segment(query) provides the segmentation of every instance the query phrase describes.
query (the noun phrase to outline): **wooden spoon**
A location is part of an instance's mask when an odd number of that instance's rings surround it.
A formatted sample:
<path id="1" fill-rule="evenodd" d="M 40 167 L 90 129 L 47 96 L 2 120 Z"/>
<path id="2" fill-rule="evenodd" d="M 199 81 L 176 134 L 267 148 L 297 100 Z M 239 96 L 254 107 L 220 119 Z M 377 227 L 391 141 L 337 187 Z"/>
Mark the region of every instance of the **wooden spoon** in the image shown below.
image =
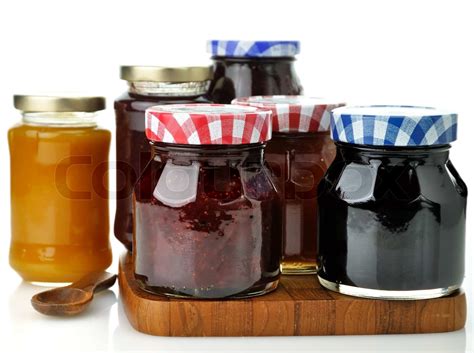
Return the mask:
<path id="1" fill-rule="evenodd" d="M 116 280 L 117 275 L 103 271 L 90 273 L 71 285 L 42 292 L 33 296 L 31 302 L 34 309 L 41 313 L 46 315 L 67 316 L 75 315 L 80 313 L 86 309 L 92 300 L 95 293 L 99 292 L 113 286 Z"/>

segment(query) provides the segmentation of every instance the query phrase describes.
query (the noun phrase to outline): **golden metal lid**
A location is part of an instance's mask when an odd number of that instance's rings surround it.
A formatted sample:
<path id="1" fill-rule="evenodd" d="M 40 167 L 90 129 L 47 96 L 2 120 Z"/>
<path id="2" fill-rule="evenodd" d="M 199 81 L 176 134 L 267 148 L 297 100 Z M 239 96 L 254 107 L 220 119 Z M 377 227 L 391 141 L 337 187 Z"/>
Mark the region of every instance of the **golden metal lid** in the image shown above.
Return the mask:
<path id="1" fill-rule="evenodd" d="M 96 96 L 57 96 L 35 95 L 14 95 L 14 107 L 19 110 L 25 112 L 94 112 L 104 110 L 106 106 L 106 101 L 104 97 Z"/>
<path id="2" fill-rule="evenodd" d="M 212 66 L 176 67 L 145 66 L 144 66 L 121 66 L 120 71 L 120 78 L 131 82 L 138 81 L 161 82 L 193 82 L 206 81 L 211 79 L 213 75 Z"/>

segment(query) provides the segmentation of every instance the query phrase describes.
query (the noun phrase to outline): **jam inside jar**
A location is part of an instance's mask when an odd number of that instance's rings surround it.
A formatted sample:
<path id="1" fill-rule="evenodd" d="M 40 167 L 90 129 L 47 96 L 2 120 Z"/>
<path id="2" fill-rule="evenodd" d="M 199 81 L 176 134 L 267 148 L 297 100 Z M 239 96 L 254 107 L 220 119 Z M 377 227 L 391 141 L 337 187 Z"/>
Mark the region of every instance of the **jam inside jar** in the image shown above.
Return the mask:
<path id="1" fill-rule="evenodd" d="M 221 41 L 213 40 L 208 43 L 208 50 L 211 54 L 214 65 L 214 76 L 210 86 L 208 95 L 210 100 L 217 103 L 229 103 L 235 98 L 259 95 L 299 95 L 303 93 L 303 89 L 294 67 L 295 55 L 299 53 L 299 41 L 258 41 L 254 42 L 242 41 Z"/>
<path id="2" fill-rule="evenodd" d="M 12 228 L 9 259 L 12 267 L 25 281 L 65 283 L 77 281 L 89 273 L 105 270 L 113 262 L 109 236 L 108 179 L 104 177 L 108 170 L 108 162 L 111 133 L 97 125 L 97 112 L 105 108 L 105 99 L 100 97 L 18 95 L 15 99 L 15 107 L 22 111 L 22 121 L 10 129 L 8 134 L 11 162 L 11 222 Z"/>
<path id="3" fill-rule="evenodd" d="M 147 132 L 152 141 L 152 159 L 135 186 L 134 218 L 135 222 L 133 252 L 135 276 L 142 288 L 152 293 L 178 297 L 207 298 L 246 297 L 264 294 L 277 288 L 280 272 L 281 240 L 281 224 L 278 195 L 263 162 L 264 141 L 260 138 L 244 144 L 213 144 L 193 145 L 179 133 L 175 137 L 182 143 L 166 143 L 161 141 L 150 128 Z M 164 112 L 180 112 L 181 106 L 177 105 L 167 108 L 163 106 L 160 121 L 166 120 Z M 175 124 L 169 120 L 164 124 L 171 127 Z M 191 114 L 200 110 L 190 106 Z M 215 110 L 217 106 L 209 106 L 203 109 Z M 227 130 L 223 128 L 220 134 L 224 136 Z M 149 126 L 155 124 L 147 117 Z M 228 124 L 221 120 L 223 126 Z"/>
<path id="4" fill-rule="evenodd" d="M 210 67 L 174 67 L 122 66 L 121 71 L 121 78 L 128 81 L 129 90 L 123 94 L 115 101 L 116 125 L 116 159 L 117 197 L 114 230 L 115 235 L 130 251 L 132 247 L 133 220 L 132 211 L 133 188 L 139 176 L 151 158 L 149 142 L 144 134 L 145 128 L 145 110 L 153 105 L 195 103 L 208 102 L 203 96 L 207 91 L 212 73 Z"/>
<path id="5" fill-rule="evenodd" d="M 425 299 L 448 295 L 460 287 L 464 276 L 464 249 L 467 188 L 449 159 L 449 143 L 456 139 L 456 115 L 429 108 L 372 107 L 368 108 L 351 108 L 346 111 L 334 110 L 335 115 L 333 137 L 337 145 L 337 156 L 318 187 L 319 199 L 319 257 L 321 264 L 319 275 L 321 284 L 329 289 L 350 295 L 365 297 L 391 299 Z M 374 125 L 379 128 L 375 135 Z"/>
<path id="6" fill-rule="evenodd" d="M 272 110 L 273 116 L 273 135 L 265 150 L 265 160 L 272 172 L 282 203 L 282 230 L 283 234 L 282 269 L 282 274 L 309 274 L 317 272 L 317 218 L 318 212 L 317 195 L 317 186 L 335 156 L 335 146 L 330 137 L 329 132 L 330 110 L 343 104 L 328 103 L 325 99 L 300 96 L 254 96 L 235 99 L 233 103 L 253 106 Z"/>

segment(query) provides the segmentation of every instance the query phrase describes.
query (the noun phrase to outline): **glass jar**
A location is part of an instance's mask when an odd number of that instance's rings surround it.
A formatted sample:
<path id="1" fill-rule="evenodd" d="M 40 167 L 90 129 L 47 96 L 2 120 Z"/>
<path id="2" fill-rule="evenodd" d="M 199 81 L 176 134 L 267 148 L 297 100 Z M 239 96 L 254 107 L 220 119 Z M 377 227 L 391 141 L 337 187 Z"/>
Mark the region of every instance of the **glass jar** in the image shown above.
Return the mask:
<path id="1" fill-rule="evenodd" d="M 205 298 L 248 297 L 264 294 L 277 288 L 280 272 L 281 242 L 281 222 L 278 196 L 263 162 L 263 150 L 265 143 L 271 136 L 271 112 L 250 107 L 193 104 L 189 105 L 155 106 L 147 110 L 146 133 L 152 144 L 152 159 L 135 186 L 134 218 L 135 222 L 133 252 L 135 275 L 142 288 L 152 293 L 180 297 Z"/>
<path id="2" fill-rule="evenodd" d="M 212 73 L 211 67 L 171 67 L 137 66 L 121 66 L 121 79 L 128 81 L 128 90 L 115 101 L 116 125 L 116 158 L 117 198 L 114 231 L 116 237 L 131 251 L 132 245 L 133 222 L 132 215 L 132 198 L 134 185 L 144 168 L 151 158 L 150 147 L 145 135 L 145 110 L 149 107 L 156 105 L 185 103 L 208 102 L 203 96 L 207 91 Z"/>
<path id="3" fill-rule="evenodd" d="M 298 41 L 231 41 L 213 40 L 208 42 L 208 51 L 212 56 L 214 64 L 214 76 L 209 91 L 210 101 L 228 104 L 235 98 L 259 95 L 299 95 L 304 92 L 294 68 L 295 56 L 300 52 L 300 45 Z"/>
<path id="4" fill-rule="evenodd" d="M 321 284 L 328 289 L 355 296 L 389 299 L 425 299 L 448 295 L 460 287 L 464 276 L 464 255 L 467 188 L 449 159 L 449 144 L 456 139 L 457 116 L 433 108 L 411 107 L 374 106 L 338 108 L 333 111 L 332 136 L 337 146 L 337 156 L 319 185 L 319 257 L 321 264 L 319 275 Z"/>
<path id="5" fill-rule="evenodd" d="M 111 135 L 109 131 L 98 128 L 95 119 L 96 111 L 105 109 L 105 98 L 99 97 L 19 96 L 14 96 L 14 107 L 23 112 L 22 122 L 9 130 L 8 135 L 10 152 L 11 190 L 11 228 L 10 265 L 25 281 L 40 282 L 74 282 L 89 272 L 105 270 L 111 264 L 112 254 L 109 242 L 108 201 L 108 155 Z"/>
<path id="6" fill-rule="evenodd" d="M 249 105 L 271 110 L 273 114 L 272 138 L 267 144 L 265 151 L 265 159 L 271 170 L 275 180 L 278 191 L 282 200 L 282 230 L 283 234 L 282 269 L 282 274 L 305 274 L 316 273 L 317 269 L 316 253 L 317 241 L 317 216 L 318 212 L 317 199 L 317 186 L 335 155 L 335 146 L 330 137 L 329 133 L 330 111 L 334 108 L 343 104 L 330 103 L 324 99 L 299 96 L 256 96 L 234 100 L 233 104 Z"/>

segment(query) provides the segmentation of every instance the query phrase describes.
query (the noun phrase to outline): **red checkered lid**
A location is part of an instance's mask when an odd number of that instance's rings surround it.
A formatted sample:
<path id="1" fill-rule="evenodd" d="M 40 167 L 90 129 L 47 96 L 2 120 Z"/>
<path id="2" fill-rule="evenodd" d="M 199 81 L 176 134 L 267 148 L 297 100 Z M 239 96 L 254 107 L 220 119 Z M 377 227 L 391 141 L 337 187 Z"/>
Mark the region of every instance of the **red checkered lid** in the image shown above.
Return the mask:
<path id="1" fill-rule="evenodd" d="M 176 144 L 205 145 L 223 144 L 227 145 L 260 143 L 271 139 L 271 111 L 256 107 L 218 104 L 178 104 L 174 105 L 159 105 L 148 108 L 145 115 L 146 133 L 147 138 L 152 141 Z"/>
<path id="2" fill-rule="evenodd" d="M 271 110 L 273 114 L 273 126 L 272 128 L 274 132 L 287 133 L 299 132 L 303 133 L 308 132 L 321 132 L 330 130 L 330 113 L 332 109 L 345 105 L 344 103 L 336 102 L 321 98 L 298 96 L 287 96 L 278 95 L 274 96 L 256 96 L 233 99 L 232 104 L 252 106 Z"/>

